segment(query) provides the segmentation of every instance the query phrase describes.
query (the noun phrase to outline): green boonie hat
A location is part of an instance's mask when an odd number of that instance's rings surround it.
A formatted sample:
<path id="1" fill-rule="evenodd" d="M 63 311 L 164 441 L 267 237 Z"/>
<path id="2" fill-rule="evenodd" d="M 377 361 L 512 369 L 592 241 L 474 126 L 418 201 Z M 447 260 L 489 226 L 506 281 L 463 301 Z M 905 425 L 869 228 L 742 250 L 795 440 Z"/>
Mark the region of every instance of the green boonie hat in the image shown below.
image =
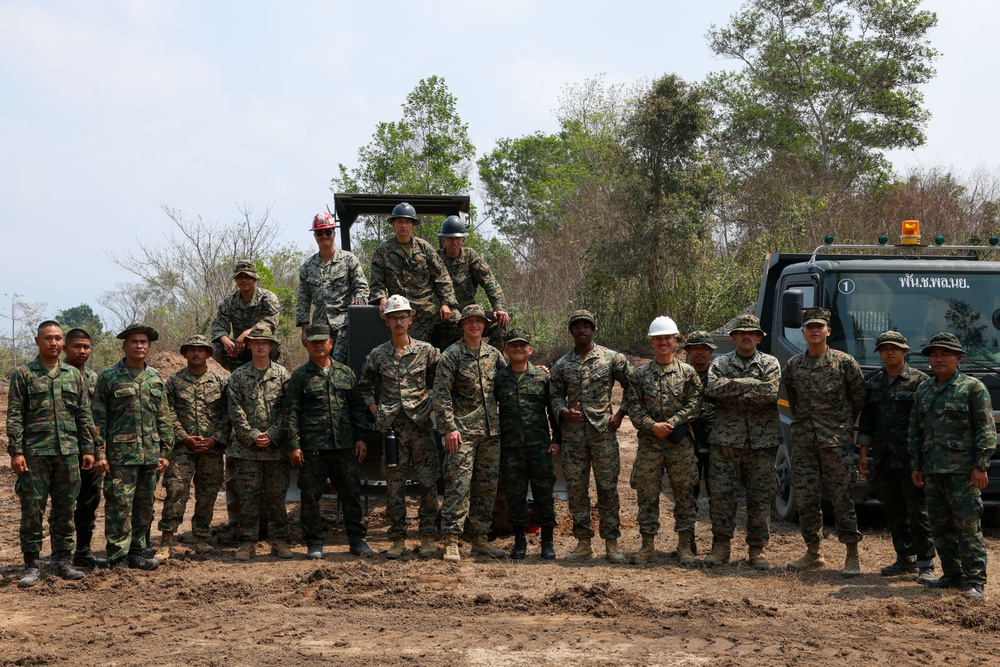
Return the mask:
<path id="1" fill-rule="evenodd" d="M 744 331 L 753 331 L 760 332 L 763 336 L 767 333 L 761 328 L 759 318 L 754 315 L 748 314 L 747 315 L 741 316 L 729 332 L 730 335 L 735 332 Z"/>
<path id="2" fill-rule="evenodd" d="M 704 345 L 713 350 L 717 349 L 717 345 L 713 342 L 710 332 L 703 330 L 696 330 L 689 333 L 683 347 L 685 348 L 698 345 Z"/>
<path id="3" fill-rule="evenodd" d="M 458 321 L 459 322 L 471 317 L 477 317 L 481 318 L 485 321 L 489 321 L 483 308 L 477 304 L 471 304 L 462 309 L 461 316 Z"/>
<path id="4" fill-rule="evenodd" d="M 955 351 L 964 354 L 965 351 L 957 337 L 951 333 L 943 332 L 934 335 L 920 353 L 926 356 L 929 355 L 929 350 L 934 347 L 939 347 Z"/>
<path id="5" fill-rule="evenodd" d="M 151 342 L 158 340 L 159 336 L 156 330 L 149 326 L 137 323 L 130 324 L 130 325 L 116 336 L 118 339 L 125 340 L 132 334 L 141 333 L 146 334 Z"/>
<path id="6" fill-rule="evenodd" d="M 575 311 L 569 316 L 568 327 L 571 327 L 576 321 L 583 320 L 589 322 L 596 330 L 596 322 L 592 314 L 589 310 L 581 309 Z"/>
<path id="7" fill-rule="evenodd" d="M 306 341 L 323 341 L 328 340 L 332 337 L 329 325 L 321 323 L 308 325 L 306 328 Z"/>
<path id="8" fill-rule="evenodd" d="M 820 322 L 829 325 L 831 314 L 829 310 L 822 308 L 807 308 L 803 310 L 803 326 L 816 322 Z"/>
<path id="9" fill-rule="evenodd" d="M 246 340 L 267 340 L 273 343 L 278 343 L 280 342 L 274 334 L 270 333 L 266 328 L 260 327 L 256 327 L 247 335 Z"/>
<path id="10" fill-rule="evenodd" d="M 241 273 L 246 274 L 256 280 L 259 278 L 255 264 L 249 260 L 241 260 L 235 264 L 233 271 L 232 278 L 234 279 Z"/>
<path id="11" fill-rule="evenodd" d="M 193 347 L 201 347 L 206 348 L 211 351 L 213 348 L 212 344 L 202 335 L 192 335 L 181 345 L 179 350 L 181 355 L 185 354 L 187 349 Z"/>
<path id="12" fill-rule="evenodd" d="M 900 348 L 906 350 L 910 349 L 904 336 L 898 332 L 894 331 L 887 331 L 878 336 L 876 340 L 875 349 L 877 350 L 883 345 L 892 345 Z"/>
<path id="13" fill-rule="evenodd" d="M 531 335 L 527 330 L 520 328 L 514 328 L 509 331 L 507 335 L 506 342 L 508 345 L 514 342 L 524 342 L 530 345 L 531 343 Z"/>

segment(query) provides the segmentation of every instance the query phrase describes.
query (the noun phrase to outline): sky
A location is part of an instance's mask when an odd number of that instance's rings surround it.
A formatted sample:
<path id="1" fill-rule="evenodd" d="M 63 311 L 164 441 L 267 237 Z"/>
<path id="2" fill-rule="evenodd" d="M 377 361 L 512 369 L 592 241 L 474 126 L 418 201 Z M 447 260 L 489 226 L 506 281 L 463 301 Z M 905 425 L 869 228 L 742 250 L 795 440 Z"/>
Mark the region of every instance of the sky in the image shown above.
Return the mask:
<path id="1" fill-rule="evenodd" d="M 0 325 L 14 293 L 29 302 L 47 304 L 46 315 L 86 302 L 98 309 L 98 295 L 134 277 L 109 258 L 162 242 L 171 225 L 161 205 L 210 221 L 230 222 L 239 216 L 238 206 L 267 209 L 284 230 L 278 242 L 314 249 L 308 229 L 313 215 L 333 203 L 329 185 L 339 163 L 355 167 L 358 149 L 369 142 L 377 122 L 399 120 L 404 99 L 423 77 L 444 77 L 480 156 L 501 138 L 556 130 L 554 113 L 564 88 L 603 74 L 607 84 L 630 83 L 672 72 L 691 82 L 737 64 L 712 56 L 704 35 L 712 24 L 724 25 L 743 2 L 731 0 L 694 3 L 673 1 L 451 0 L 358 2 L 296 0 L 291 2 L 168 0 L 0 0 L 0 296 Z M 997 167 L 1000 138 L 992 129 L 1000 98 L 993 69 L 1000 60 L 1000 3 L 977 0 L 923 2 L 940 20 L 929 39 L 941 51 L 935 79 L 925 87 L 925 104 L 932 114 L 924 148 L 888 154 L 898 171 L 940 165 L 962 173 Z"/>

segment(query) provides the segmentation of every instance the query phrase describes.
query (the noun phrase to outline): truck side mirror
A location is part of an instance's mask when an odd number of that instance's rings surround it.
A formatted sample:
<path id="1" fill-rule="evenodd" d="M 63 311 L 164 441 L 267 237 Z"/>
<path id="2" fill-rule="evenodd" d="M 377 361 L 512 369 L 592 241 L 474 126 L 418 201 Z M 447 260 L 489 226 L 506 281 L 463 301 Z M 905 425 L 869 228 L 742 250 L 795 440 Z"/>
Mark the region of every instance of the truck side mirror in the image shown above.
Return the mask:
<path id="1" fill-rule="evenodd" d="M 993 311 L 992 318 L 992 324 L 996 329 L 1000 330 L 1000 309 Z"/>
<path id="2" fill-rule="evenodd" d="M 798 289 L 790 289 L 783 291 L 781 299 L 781 321 L 784 328 L 796 329 L 801 328 L 802 324 L 803 292 Z"/>

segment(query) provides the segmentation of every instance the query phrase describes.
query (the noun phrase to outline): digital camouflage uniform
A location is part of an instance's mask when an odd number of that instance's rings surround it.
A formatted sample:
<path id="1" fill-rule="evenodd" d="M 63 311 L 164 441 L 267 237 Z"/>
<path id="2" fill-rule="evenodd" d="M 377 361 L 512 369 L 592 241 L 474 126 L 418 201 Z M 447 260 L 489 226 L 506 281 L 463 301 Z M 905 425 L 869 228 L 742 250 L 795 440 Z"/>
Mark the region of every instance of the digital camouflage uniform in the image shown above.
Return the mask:
<path id="1" fill-rule="evenodd" d="M 224 478 L 224 455 L 231 431 L 226 392 L 226 379 L 210 369 L 197 377 L 185 368 L 169 376 L 166 387 L 168 400 L 174 414 L 173 429 L 174 446 L 169 467 L 163 477 L 163 485 L 166 491 L 161 519 L 158 525 L 160 531 L 176 532 L 182 521 L 193 481 L 195 489 L 195 508 L 192 520 L 192 532 L 195 537 L 209 538 L 216 499 Z M 183 443 L 190 436 L 212 437 L 216 440 L 215 446 L 207 452 L 196 454 Z"/>
<path id="2" fill-rule="evenodd" d="M 944 575 L 953 577 L 964 575 L 967 583 L 985 585 L 987 576 L 987 554 L 981 528 L 982 504 L 981 491 L 970 486 L 970 473 L 975 466 L 987 471 L 996 446 L 996 432 L 989 392 L 979 380 L 958 371 L 944 383 L 933 378 L 918 386 L 909 424 L 908 442 L 912 471 L 922 471 L 931 530 Z"/>
<path id="3" fill-rule="evenodd" d="M 81 552 L 90 550 L 94 531 L 96 527 L 96 515 L 100 502 L 102 491 L 104 474 L 93 470 L 84 470 L 81 466 L 80 473 L 81 486 L 77 496 L 74 517 L 76 532 L 77 551 Z M 88 394 L 88 401 L 92 403 L 98 377 L 97 373 L 85 367 L 82 371 Z M 96 442 L 96 431 L 91 438 Z M 79 455 L 81 465 L 83 453 Z"/>
<path id="4" fill-rule="evenodd" d="M 410 251 L 405 250 L 394 237 L 383 242 L 375 251 L 372 259 L 370 299 L 375 302 L 394 294 L 405 296 L 415 311 L 409 331 L 410 337 L 430 343 L 435 323 L 439 321 L 440 305 L 447 305 L 453 310 L 458 308 L 454 289 L 447 270 L 432 245 L 423 239 L 413 236 Z"/>
<path id="5" fill-rule="evenodd" d="M 376 427 L 383 435 L 392 429 L 397 436 L 399 447 L 398 466 L 387 468 L 383 451 L 382 466 L 387 484 L 386 514 L 390 525 L 387 535 L 391 539 L 405 538 L 407 528 L 405 487 L 407 479 L 417 479 L 420 490 L 420 504 L 418 509 L 419 535 L 435 535 L 439 501 L 437 489 L 441 468 L 430 419 L 432 408 L 431 391 L 441 353 L 429 343 L 410 338 L 409 344 L 398 354 L 390 341 L 380 345 L 369 353 L 363 367 L 359 386 L 364 406 L 377 405 Z"/>
<path id="6" fill-rule="evenodd" d="M 627 390 L 629 366 L 625 356 L 596 344 L 584 359 L 571 349 L 555 363 L 551 371 L 551 397 L 552 411 L 560 420 L 562 444 L 562 465 L 567 484 L 569 508 L 574 523 L 573 534 L 578 539 L 593 537 L 589 489 L 590 473 L 592 467 L 597 490 L 601 539 L 619 539 L 620 510 L 618 488 L 620 461 L 618 442 L 615 433 L 608 428 L 612 413 L 611 396 L 615 380 Z M 573 423 L 562 420 L 561 413 L 578 403 L 583 414 L 583 422 Z"/>
<path id="7" fill-rule="evenodd" d="M 250 362 L 238 368 L 230 377 L 227 385 L 229 414 L 233 430 L 228 454 L 236 459 L 236 485 L 240 501 L 239 532 L 238 537 L 241 542 L 255 542 L 259 539 L 260 509 L 262 502 L 267 509 L 268 535 L 275 541 L 288 539 L 288 523 L 285 499 L 290 480 L 290 466 L 283 446 L 285 426 L 283 413 L 286 387 L 290 374 L 284 367 L 274 362 L 262 373 Z M 264 449 L 255 444 L 257 436 L 267 433 L 272 443 Z"/>
<path id="8" fill-rule="evenodd" d="M 247 345 L 236 358 L 229 356 L 220 340 L 222 336 L 228 336 L 235 342 L 236 338 L 246 330 L 259 327 L 272 335 L 277 331 L 281 307 L 279 299 L 275 294 L 257 285 L 250 301 L 243 301 L 239 290 L 225 297 L 219 305 L 217 316 L 212 322 L 210 336 L 213 347 L 213 357 L 218 363 L 231 372 L 251 360 L 251 353 Z M 276 361 L 280 354 L 279 346 L 275 342 L 272 347 L 271 356 L 272 361 Z"/>
<path id="9" fill-rule="evenodd" d="M 41 552 L 44 513 L 50 494 L 52 498 L 52 509 L 49 519 L 50 539 L 52 552 L 70 552 L 75 547 L 73 517 L 75 501 L 80 489 L 80 454 L 94 454 L 94 426 L 91 415 L 87 388 L 83 377 L 77 369 L 60 360 L 52 375 L 37 356 L 33 361 L 16 369 L 10 381 L 6 423 L 9 456 L 24 455 L 28 471 L 18 475 L 14 486 L 21 503 L 20 542 L 23 554 L 36 556 Z"/>
<path id="10" fill-rule="evenodd" d="M 327 369 L 322 369 L 310 360 L 293 372 L 288 382 L 285 401 L 288 423 L 287 449 L 289 453 L 302 449 L 305 461 L 299 473 L 298 486 L 301 492 L 301 526 L 303 539 L 308 546 L 323 546 L 323 525 L 320 510 L 320 502 L 328 478 L 335 489 L 343 514 L 346 533 L 351 546 L 364 542 L 366 535 L 361 497 L 359 464 L 355 453 L 355 442 L 361 439 L 368 424 L 353 369 L 332 359 Z"/>
<path id="11" fill-rule="evenodd" d="M 865 397 L 864 378 L 856 361 L 849 355 L 829 347 L 823 354 L 815 356 L 804 353 L 790 358 L 782 374 L 793 419 L 791 430 L 792 479 L 802 535 L 807 544 L 819 543 L 822 537 L 822 497 L 824 483 L 831 497 L 839 540 L 846 545 L 860 541 L 853 495 L 857 474 L 854 458 L 854 422 L 864 405 Z"/>
<path id="12" fill-rule="evenodd" d="M 776 490 L 774 467 L 776 451 L 782 440 L 777 402 L 781 379 L 780 364 L 774 356 L 758 351 L 748 359 L 733 351 L 715 359 L 709 369 L 706 392 L 715 402 L 715 421 L 710 438 L 712 448 L 711 463 L 711 486 L 713 493 L 710 508 L 714 540 L 732 540 L 734 533 L 740 485 L 745 489 L 747 510 L 746 533 L 747 544 L 754 547 L 765 547 L 769 541 L 770 510 Z M 731 450 L 723 453 L 723 447 Z"/>
<path id="13" fill-rule="evenodd" d="M 325 263 L 318 252 L 303 263 L 299 271 L 299 279 L 296 303 L 296 326 L 308 325 L 315 321 L 324 323 L 330 327 L 333 344 L 332 357 L 345 364 L 347 360 L 347 346 L 346 331 L 348 307 L 355 300 L 368 301 L 369 287 L 360 263 L 352 252 L 335 248 L 334 255 Z"/>
<path id="14" fill-rule="evenodd" d="M 509 519 L 512 526 L 527 527 L 529 516 L 527 500 L 529 482 L 538 526 L 552 527 L 556 525 L 553 491 L 556 480 L 553 456 L 548 450 L 551 444 L 561 442 L 560 429 L 551 408 L 550 381 L 547 373 L 529 362 L 527 370 L 518 374 L 509 366 L 498 370 L 494 382 L 500 418 L 501 452 L 501 474 L 509 506 Z"/>
<path id="15" fill-rule="evenodd" d="M 914 562 L 918 568 L 932 567 L 935 552 L 926 505 L 924 489 L 914 486 L 911 479 L 911 467 L 907 436 L 916 388 L 928 378 L 926 374 L 904 363 L 899 376 L 890 379 L 883 367 L 866 380 L 867 399 L 859 421 L 858 444 L 870 448 L 874 463 L 874 482 L 879 499 L 882 504 L 895 551 L 898 558 Z"/>
<path id="16" fill-rule="evenodd" d="M 630 418 L 638 433 L 638 447 L 630 481 L 637 494 L 639 532 L 644 535 L 656 535 L 659 531 L 659 507 L 664 471 L 668 476 L 674 502 L 674 530 L 678 532 L 695 530 L 696 509 L 692 491 L 699 480 L 690 423 L 700 412 L 702 401 L 702 387 L 698 374 L 690 365 L 674 359 L 662 366 L 654 360 L 632 369 L 629 375 L 625 400 Z M 657 438 L 652 431 L 655 423 L 666 422 L 675 429 L 668 438 Z"/>
<path id="17" fill-rule="evenodd" d="M 144 541 L 153 517 L 158 458 L 170 458 L 173 443 L 172 416 L 161 374 L 154 368 L 145 365 L 142 370 L 129 368 L 123 359 L 100 374 L 96 385 L 93 406 L 94 421 L 99 431 L 101 442 L 95 453 L 98 460 L 107 460 L 111 468 L 104 481 L 105 531 L 108 561 L 115 562 L 130 554 L 141 554 L 145 546 Z"/>
<path id="18" fill-rule="evenodd" d="M 461 338 L 463 333 L 458 321 L 461 309 L 476 302 L 477 291 L 481 285 L 489 300 L 492 311 L 507 311 L 504 294 L 500 285 L 489 266 L 475 250 L 463 246 L 455 259 L 448 257 L 445 248 L 439 248 L 437 252 L 448 271 L 459 307 L 452 314 L 452 318 L 446 322 L 436 322 L 434 329 L 434 344 L 442 351 Z M 506 336 L 506 329 L 494 321 L 488 323 L 483 335 L 492 346 L 502 350 Z"/>
<path id="19" fill-rule="evenodd" d="M 446 434 L 458 430 L 463 439 L 456 453 L 446 453 L 444 464 L 445 491 L 441 511 L 441 531 L 446 534 L 461 534 L 467 518 L 470 533 L 474 536 L 487 534 L 491 525 L 493 508 L 496 498 L 500 462 L 499 417 L 494 388 L 495 375 L 506 363 L 501 353 L 484 341 L 478 350 L 470 349 L 463 339 L 448 348 L 441 356 L 436 372 L 433 390 L 433 407 L 439 432 Z"/>

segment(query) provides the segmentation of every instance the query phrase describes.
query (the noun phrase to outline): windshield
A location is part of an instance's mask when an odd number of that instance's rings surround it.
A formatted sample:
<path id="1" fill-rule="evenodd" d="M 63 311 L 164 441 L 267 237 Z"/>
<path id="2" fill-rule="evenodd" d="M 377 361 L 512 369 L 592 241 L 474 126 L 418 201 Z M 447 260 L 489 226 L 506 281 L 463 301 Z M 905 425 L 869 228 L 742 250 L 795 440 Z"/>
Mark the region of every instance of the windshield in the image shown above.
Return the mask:
<path id="1" fill-rule="evenodd" d="M 851 354 L 861 365 L 878 366 L 881 360 L 874 349 L 876 337 L 888 330 L 900 331 L 908 340 L 914 362 L 921 362 L 925 357 L 916 355 L 935 333 L 947 331 L 957 335 L 966 350 L 965 361 L 1000 367 L 1000 332 L 993 324 L 995 312 L 1000 322 L 1000 274 L 901 273 L 850 273 L 830 274 L 826 289 L 826 302 L 831 311 L 833 332 L 829 340 L 831 346 Z"/>

